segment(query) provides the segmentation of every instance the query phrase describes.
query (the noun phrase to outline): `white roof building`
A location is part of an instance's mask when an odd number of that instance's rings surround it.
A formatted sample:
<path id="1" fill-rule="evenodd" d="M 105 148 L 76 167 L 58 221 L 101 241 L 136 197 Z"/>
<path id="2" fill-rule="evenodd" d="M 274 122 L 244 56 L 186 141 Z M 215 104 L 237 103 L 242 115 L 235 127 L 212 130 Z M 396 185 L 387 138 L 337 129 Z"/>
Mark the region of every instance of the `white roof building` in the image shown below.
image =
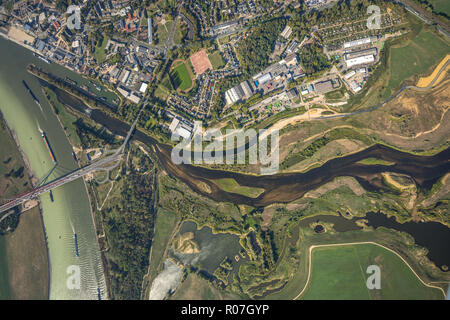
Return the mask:
<path id="1" fill-rule="evenodd" d="M 360 91 L 362 89 L 361 86 L 358 85 L 355 81 L 351 81 L 349 84 L 351 89 L 356 93 Z"/>
<path id="2" fill-rule="evenodd" d="M 192 128 L 191 128 L 184 124 L 176 117 L 174 117 L 169 127 L 169 130 L 174 134 L 176 134 L 181 137 L 185 139 L 189 139 L 192 133 Z"/>
<path id="3" fill-rule="evenodd" d="M 366 72 L 366 68 L 364 67 L 361 68 L 357 71 L 362 74 L 365 74 Z"/>
<path id="4" fill-rule="evenodd" d="M 120 86 L 117 87 L 118 92 L 122 94 L 125 98 L 137 104 L 140 102 L 141 98 L 139 95 L 137 95 L 133 90 L 133 92 L 127 89 Z"/>
<path id="5" fill-rule="evenodd" d="M 286 39 L 288 39 L 292 33 L 292 28 L 290 26 L 286 25 L 286 26 L 280 35 Z"/>
<path id="6" fill-rule="evenodd" d="M 225 94 L 226 100 L 228 105 L 232 105 L 233 104 L 240 99 L 239 96 L 236 91 L 235 88 L 230 88 L 232 89 L 227 90 Z"/>
<path id="7" fill-rule="evenodd" d="M 187 140 L 188 139 L 190 138 L 192 132 L 189 130 L 184 126 L 178 126 L 175 132 L 176 133 L 180 136 Z"/>
<path id="8" fill-rule="evenodd" d="M 169 127 L 169 130 L 172 132 L 174 132 L 179 123 L 180 122 L 178 118 L 174 117 Z"/>
<path id="9" fill-rule="evenodd" d="M 348 42 L 345 42 L 343 46 L 344 46 L 345 49 L 353 47 L 360 46 L 362 45 L 371 43 L 371 39 L 370 37 L 366 37 L 368 38 L 359 39 Z"/>
<path id="10" fill-rule="evenodd" d="M 141 86 L 139 90 L 141 93 L 145 93 L 148 87 L 148 84 L 144 82 L 141 84 Z"/>
<path id="11" fill-rule="evenodd" d="M 261 85 L 271 80 L 272 79 L 272 75 L 270 73 L 266 73 L 268 74 L 265 74 L 256 79 L 257 82 L 258 80 L 258 85 Z"/>
<path id="12" fill-rule="evenodd" d="M 362 64 L 366 64 L 371 63 L 375 61 L 375 59 L 374 55 L 367 55 L 363 56 L 351 59 L 345 61 L 348 68 L 358 65 Z"/>
<path id="13" fill-rule="evenodd" d="M 356 74 L 357 73 L 353 70 L 351 71 L 344 76 L 344 78 L 348 80 L 350 78 Z"/>
<path id="14" fill-rule="evenodd" d="M 78 48 L 80 45 L 80 41 L 78 40 L 76 40 L 72 42 L 72 48 Z"/>

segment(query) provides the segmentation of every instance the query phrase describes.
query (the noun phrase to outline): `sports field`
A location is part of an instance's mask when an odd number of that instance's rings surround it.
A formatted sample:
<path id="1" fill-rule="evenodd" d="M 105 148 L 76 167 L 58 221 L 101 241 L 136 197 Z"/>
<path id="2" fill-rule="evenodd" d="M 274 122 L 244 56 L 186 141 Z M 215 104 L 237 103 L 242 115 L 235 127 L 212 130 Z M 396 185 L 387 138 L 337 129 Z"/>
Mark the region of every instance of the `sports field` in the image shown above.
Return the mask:
<path id="1" fill-rule="evenodd" d="M 431 68 L 440 62 L 450 50 L 449 44 L 433 33 L 424 29 L 423 28 L 416 37 L 405 46 L 391 48 L 390 65 L 390 76 L 389 87 L 394 89 L 399 87 L 402 81 L 414 75 L 423 75 L 431 72 Z"/>
<path id="2" fill-rule="evenodd" d="M 382 247 L 372 244 L 356 244 L 352 245 L 321 247 L 312 250 L 312 274 L 307 288 L 301 299 L 444 299 L 443 293 L 438 289 L 425 286 L 405 263 L 395 254 Z M 367 267 L 371 265 L 378 265 L 381 270 L 381 289 L 375 289 L 369 290 L 366 285 L 366 281 L 371 273 L 366 273 Z"/>
<path id="3" fill-rule="evenodd" d="M 192 88 L 193 84 L 188 68 L 184 62 L 180 62 L 171 70 L 170 75 L 173 87 L 179 90 L 183 91 L 187 91 Z"/>

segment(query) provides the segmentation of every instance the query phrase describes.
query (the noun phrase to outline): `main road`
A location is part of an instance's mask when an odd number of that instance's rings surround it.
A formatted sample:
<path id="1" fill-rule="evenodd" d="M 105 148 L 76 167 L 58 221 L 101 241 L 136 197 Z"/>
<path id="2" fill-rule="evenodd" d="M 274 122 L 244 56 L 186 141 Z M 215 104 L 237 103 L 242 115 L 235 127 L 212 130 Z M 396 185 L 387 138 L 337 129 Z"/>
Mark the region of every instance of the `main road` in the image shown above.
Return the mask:
<path id="1" fill-rule="evenodd" d="M 145 108 L 147 102 L 147 98 L 143 104 L 143 105 L 131 127 L 123 143 L 119 149 L 111 155 L 99 160 L 84 167 L 75 170 L 52 181 L 22 194 L 18 195 L 11 200 L 0 206 L 0 213 L 7 211 L 17 206 L 26 201 L 36 198 L 42 194 L 48 192 L 53 189 L 68 183 L 86 175 L 99 169 L 110 163 L 120 160 L 121 157 L 126 145 L 131 137 L 132 133 L 133 133 L 142 110 Z M 11 213 L 0 218 L 0 222 L 10 215 Z"/>

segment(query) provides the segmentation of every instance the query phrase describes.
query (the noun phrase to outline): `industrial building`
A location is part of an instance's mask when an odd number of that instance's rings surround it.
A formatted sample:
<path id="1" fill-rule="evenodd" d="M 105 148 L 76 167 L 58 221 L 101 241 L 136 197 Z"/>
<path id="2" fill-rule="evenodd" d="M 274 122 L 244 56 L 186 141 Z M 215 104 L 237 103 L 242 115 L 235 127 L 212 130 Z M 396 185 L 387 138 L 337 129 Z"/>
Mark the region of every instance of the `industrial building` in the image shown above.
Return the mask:
<path id="1" fill-rule="evenodd" d="M 247 99 L 253 95 L 253 90 L 251 86 L 248 82 L 247 80 L 238 85 L 226 91 L 225 96 L 228 105 L 231 105 L 237 102 L 237 101 Z"/>
<path id="2" fill-rule="evenodd" d="M 340 87 L 340 82 L 338 78 L 335 79 L 332 79 L 315 83 L 314 85 L 314 89 L 317 94 L 324 94 L 332 91 Z"/>
<path id="3" fill-rule="evenodd" d="M 152 26 L 152 19 L 150 18 L 148 18 L 148 41 L 150 45 L 153 43 Z"/>
<path id="4" fill-rule="evenodd" d="M 366 37 L 368 38 L 359 39 L 348 42 L 345 42 L 343 45 L 344 49 L 352 48 L 353 47 L 357 47 L 363 45 L 369 44 L 371 43 L 371 39 L 370 37 Z"/>
<path id="5" fill-rule="evenodd" d="M 122 94 L 125 98 L 136 104 L 140 103 L 141 97 L 133 91 L 130 90 L 121 86 L 118 86 L 117 89 L 118 92 Z"/>
<path id="6" fill-rule="evenodd" d="M 371 55 L 366 55 L 351 59 L 345 60 L 347 67 L 350 68 L 354 66 L 363 64 L 367 64 L 375 62 L 375 57 L 372 53 Z"/>
<path id="7" fill-rule="evenodd" d="M 298 48 L 296 47 L 300 44 L 298 42 L 294 40 L 288 47 L 287 49 L 287 53 L 291 53 L 296 51 L 295 50 Z"/>
<path id="8" fill-rule="evenodd" d="M 365 50 L 356 51 L 349 53 L 345 53 L 344 56 L 345 60 L 347 60 L 355 58 L 362 56 L 368 55 L 372 55 L 376 56 L 378 53 L 378 51 L 376 47 L 372 47 L 374 48 L 365 49 Z"/>
<path id="9" fill-rule="evenodd" d="M 292 28 L 290 26 L 286 25 L 286 26 L 280 35 L 286 39 L 288 39 L 292 33 Z"/>
<path id="10" fill-rule="evenodd" d="M 176 117 L 174 117 L 169 127 L 169 129 L 172 133 L 177 135 L 185 139 L 186 140 L 190 138 L 191 137 L 193 128 L 189 126 L 185 123 L 181 121 Z"/>

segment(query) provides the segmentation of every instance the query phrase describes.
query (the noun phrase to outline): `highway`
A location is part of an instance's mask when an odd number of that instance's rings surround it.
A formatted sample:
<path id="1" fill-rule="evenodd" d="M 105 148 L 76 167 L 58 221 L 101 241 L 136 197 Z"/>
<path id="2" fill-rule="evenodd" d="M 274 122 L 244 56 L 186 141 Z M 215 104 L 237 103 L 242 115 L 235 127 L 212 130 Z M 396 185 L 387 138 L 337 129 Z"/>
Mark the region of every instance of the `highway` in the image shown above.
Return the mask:
<path id="1" fill-rule="evenodd" d="M 77 179 L 104 167 L 108 164 L 120 160 L 124 150 L 133 133 L 140 115 L 145 107 L 148 99 L 146 99 L 143 105 L 131 127 L 121 147 L 112 154 L 86 166 L 75 170 L 52 181 L 51 181 L 32 190 L 18 195 L 12 199 L 0 206 L 0 213 L 7 211 L 29 200 L 39 197 L 40 195 L 65 184 L 73 181 Z M 10 215 L 10 214 L 1 217 L 0 222 Z"/>

